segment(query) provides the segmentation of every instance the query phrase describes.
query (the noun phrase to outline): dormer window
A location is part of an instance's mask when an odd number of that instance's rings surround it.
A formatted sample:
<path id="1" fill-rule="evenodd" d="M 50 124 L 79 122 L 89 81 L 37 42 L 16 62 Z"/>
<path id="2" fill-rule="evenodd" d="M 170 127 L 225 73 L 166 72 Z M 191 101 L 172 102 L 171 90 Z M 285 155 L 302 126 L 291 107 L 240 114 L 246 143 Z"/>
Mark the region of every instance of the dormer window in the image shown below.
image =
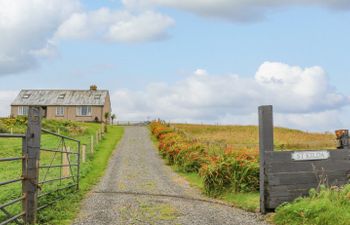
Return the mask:
<path id="1" fill-rule="evenodd" d="M 58 99 L 64 99 L 65 98 L 65 94 L 60 94 L 58 97 Z"/>
<path id="2" fill-rule="evenodd" d="M 28 99 L 30 96 L 30 94 L 24 94 L 22 98 L 24 99 Z"/>
<path id="3" fill-rule="evenodd" d="M 97 95 L 95 95 L 94 98 L 95 100 L 99 100 L 101 97 L 101 95 L 99 94 Z"/>

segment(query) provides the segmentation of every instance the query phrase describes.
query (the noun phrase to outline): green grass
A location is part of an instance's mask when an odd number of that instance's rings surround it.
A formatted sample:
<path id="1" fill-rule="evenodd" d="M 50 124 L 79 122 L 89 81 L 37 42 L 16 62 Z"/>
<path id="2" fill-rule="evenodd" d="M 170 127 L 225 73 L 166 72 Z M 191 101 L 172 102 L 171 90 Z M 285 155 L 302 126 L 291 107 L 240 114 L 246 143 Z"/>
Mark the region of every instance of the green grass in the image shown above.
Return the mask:
<path id="1" fill-rule="evenodd" d="M 229 192 L 225 192 L 217 197 L 217 199 L 221 200 L 234 206 L 251 212 L 257 212 L 259 209 L 259 203 L 260 199 L 259 194 L 258 192 L 242 193 Z M 175 166 L 171 166 L 173 170 L 183 177 L 189 182 L 191 186 L 199 189 L 204 193 L 203 179 L 198 174 L 193 172 L 191 173 L 187 173 L 180 170 Z"/>
<path id="2" fill-rule="evenodd" d="M 118 142 L 121 138 L 123 134 L 123 128 L 114 126 L 110 127 L 104 138 L 96 147 L 95 152 L 93 157 L 90 157 L 90 160 L 83 165 L 81 171 L 81 175 L 80 188 L 79 192 L 70 194 L 63 200 L 59 202 L 55 205 L 43 211 L 39 214 L 39 220 L 41 224 L 70 224 L 75 217 L 79 210 L 80 202 L 88 191 L 98 182 L 100 178 L 103 174 L 107 166 L 110 157 Z"/>
<path id="3" fill-rule="evenodd" d="M 73 137 L 81 141 L 81 144 L 87 145 L 87 162 L 81 165 L 81 174 L 80 191 L 74 195 L 70 192 L 61 192 L 51 196 L 39 199 L 39 206 L 51 201 L 52 197 L 66 197 L 66 199 L 57 203 L 55 207 L 50 207 L 40 212 L 39 217 L 40 224 L 67 224 L 69 220 L 73 218 L 78 208 L 78 204 L 82 197 L 89 189 L 92 185 L 96 183 L 106 167 L 109 157 L 123 133 L 123 129 L 120 127 L 111 126 L 101 142 L 97 146 L 95 142 L 95 155 L 90 154 L 90 145 L 91 135 L 95 135 L 97 130 L 101 128 L 101 124 L 91 123 L 80 123 L 68 121 L 63 121 L 43 120 L 43 127 L 52 131 L 56 131 L 59 127 L 61 134 Z M 0 138 L 0 158 L 15 157 L 21 156 L 21 139 L 16 139 Z M 0 162 L 0 182 L 18 178 L 21 176 L 21 164 L 19 160 L 12 162 Z M 13 199 L 21 196 L 21 182 L 0 186 L 0 205 Z M 21 119 L 1 119 L 0 121 L 5 131 L 8 131 L 10 126 L 17 133 L 24 133 L 26 120 Z M 40 165 L 61 164 L 61 154 L 41 151 L 40 160 Z M 41 148 L 56 149 L 60 146 L 60 139 L 54 136 L 42 133 Z M 46 175 L 46 180 L 60 177 L 60 168 L 46 170 L 48 169 L 40 169 L 40 180 L 42 181 Z M 42 186 L 42 193 L 54 190 L 58 187 L 63 187 L 72 183 L 72 179 L 67 179 L 60 184 L 59 182 L 47 183 Z M 5 208 L 13 215 L 19 213 L 21 209 L 20 201 L 18 204 Z M 66 140 L 65 145 L 71 147 L 71 151 L 77 151 L 77 143 Z M 71 163 L 76 163 L 77 159 L 76 155 L 70 155 Z M 0 211 L 0 221 L 4 219 L 4 214 Z M 76 175 L 76 168 L 73 167 L 73 174 Z M 75 204 L 75 208 L 71 206 Z"/>
<path id="4" fill-rule="evenodd" d="M 300 198 L 291 203 L 287 204 L 281 206 L 277 209 L 273 219 L 274 223 L 278 225 L 297 225 L 301 224 L 306 225 L 350 225 L 350 184 L 340 189 L 338 188 L 326 189 L 328 188 L 321 188 L 321 190 L 318 194 L 315 190 L 310 190 L 310 197 Z"/>

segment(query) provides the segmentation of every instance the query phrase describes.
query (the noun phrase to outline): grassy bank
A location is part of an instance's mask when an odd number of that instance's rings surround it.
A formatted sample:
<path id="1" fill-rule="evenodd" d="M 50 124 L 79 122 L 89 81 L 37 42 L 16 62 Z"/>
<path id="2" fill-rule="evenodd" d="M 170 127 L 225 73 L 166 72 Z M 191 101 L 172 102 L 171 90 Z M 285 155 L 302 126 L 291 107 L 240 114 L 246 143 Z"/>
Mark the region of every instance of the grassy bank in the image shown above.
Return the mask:
<path id="1" fill-rule="evenodd" d="M 247 211 L 253 212 L 257 212 L 259 209 L 259 192 L 237 193 L 228 191 L 223 193 L 222 193 L 218 196 L 216 196 L 216 198 L 230 204 L 235 207 L 243 209 Z M 203 178 L 196 173 L 192 172 L 193 173 L 188 173 L 184 172 L 180 169 L 175 166 L 172 166 L 173 170 L 185 178 L 190 184 L 192 186 L 201 190 L 204 194 L 205 192 L 203 184 Z"/>
<path id="2" fill-rule="evenodd" d="M 88 161 L 82 165 L 81 171 L 81 175 L 80 188 L 79 192 L 70 194 L 63 200 L 59 202 L 52 207 L 46 209 L 39 214 L 40 224 L 70 224 L 75 217 L 79 211 L 80 202 L 88 191 L 98 182 L 100 178 L 103 174 L 107 166 L 109 159 L 113 152 L 118 142 L 121 138 L 123 134 L 123 129 L 120 127 L 110 126 L 108 131 L 101 142 L 97 145 L 95 151 L 94 155 L 89 157 Z"/>
<path id="3" fill-rule="evenodd" d="M 328 188 L 322 187 L 320 191 L 310 190 L 310 194 L 309 197 L 296 199 L 294 202 L 280 206 L 276 211 L 276 213 L 273 219 L 275 224 L 280 225 L 301 225 L 299 224 L 308 225 L 346 225 L 350 224 L 350 185 L 347 185 L 342 188 Z"/>
<path id="4" fill-rule="evenodd" d="M 234 206 L 251 212 L 257 212 L 259 209 L 259 192 L 242 193 L 238 193 L 230 191 L 226 191 L 215 197 L 217 199 L 221 200 Z M 196 172 L 186 172 L 177 165 L 171 165 L 171 168 L 177 173 L 186 179 L 192 187 L 199 189 L 203 193 L 205 193 L 204 182 L 203 178 Z M 154 145 L 158 148 L 159 142 L 157 138 L 152 134 L 151 138 Z"/>

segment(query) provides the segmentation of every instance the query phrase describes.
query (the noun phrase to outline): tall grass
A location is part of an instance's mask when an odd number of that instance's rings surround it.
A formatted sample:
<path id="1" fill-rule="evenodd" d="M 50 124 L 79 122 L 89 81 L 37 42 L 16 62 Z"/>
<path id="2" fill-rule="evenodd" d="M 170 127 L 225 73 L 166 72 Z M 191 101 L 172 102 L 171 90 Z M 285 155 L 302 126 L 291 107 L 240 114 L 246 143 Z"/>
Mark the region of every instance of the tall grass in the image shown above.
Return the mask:
<path id="1" fill-rule="evenodd" d="M 198 139 L 202 142 L 220 143 L 229 145 L 235 149 L 258 149 L 259 145 L 258 134 L 258 126 L 228 126 L 206 125 L 184 124 L 172 124 L 172 126 L 184 132 L 194 138 Z M 336 145 L 334 134 L 326 133 L 313 133 L 292 129 L 276 127 L 274 131 L 275 148 L 278 150 L 317 149 L 334 149 Z"/>

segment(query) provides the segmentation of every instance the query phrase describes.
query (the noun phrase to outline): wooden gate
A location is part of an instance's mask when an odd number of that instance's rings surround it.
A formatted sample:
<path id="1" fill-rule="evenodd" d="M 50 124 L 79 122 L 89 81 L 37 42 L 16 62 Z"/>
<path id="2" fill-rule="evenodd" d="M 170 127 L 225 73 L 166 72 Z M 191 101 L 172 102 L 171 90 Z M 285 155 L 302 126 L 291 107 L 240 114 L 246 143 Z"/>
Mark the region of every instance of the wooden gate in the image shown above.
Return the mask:
<path id="1" fill-rule="evenodd" d="M 340 186 L 348 183 L 350 176 L 350 150 L 347 144 L 345 149 L 333 150 L 290 151 L 274 151 L 273 126 L 273 106 L 261 106 L 259 109 L 259 131 L 260 165 L 260 208 L 262 213 L 272 211 L 284 202 L 290 202 L 301 196 L 306 196 L 311 188 L 317 188 L 323 184 L 330 186 Z M 349 143 L 345 139 L 344 143 Z"/>

